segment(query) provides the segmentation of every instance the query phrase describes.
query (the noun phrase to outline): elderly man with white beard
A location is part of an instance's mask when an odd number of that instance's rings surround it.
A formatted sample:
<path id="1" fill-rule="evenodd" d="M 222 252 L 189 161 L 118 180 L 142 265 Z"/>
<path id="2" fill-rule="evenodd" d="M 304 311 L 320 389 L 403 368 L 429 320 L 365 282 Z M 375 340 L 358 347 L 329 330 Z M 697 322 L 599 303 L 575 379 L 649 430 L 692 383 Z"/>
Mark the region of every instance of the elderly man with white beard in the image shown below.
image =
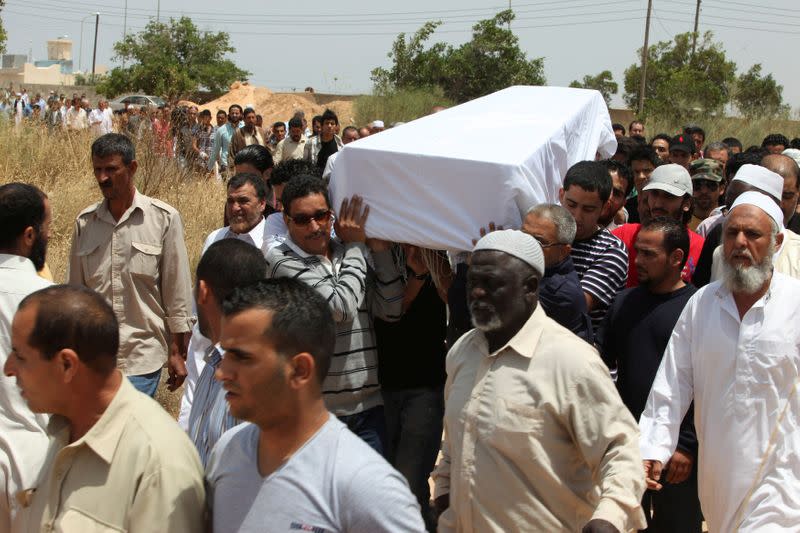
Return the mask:
<path id="1" fill-rule="evenodd" d="M 783 213 L 773 199 L 752 190 L 739 196 L 723 224 L 723 278 L 699 290 L 688 302 L 675 327 L 640 421 L 642 455 L 649 488 L 659 489 L 662 467 L 675 450 L 681 422 L 693 398 L 695 403 L 695 421 L 699 445 L 698 471 L 700 501 L 710 532 L 763 532 L 795 530 L 800 522 L 800 405 L 797 391 L 800 368 L 800 329 L 790 323 L 800 315 L 800 282 L 773 270 L 773 255 L 783 241 Z"/>

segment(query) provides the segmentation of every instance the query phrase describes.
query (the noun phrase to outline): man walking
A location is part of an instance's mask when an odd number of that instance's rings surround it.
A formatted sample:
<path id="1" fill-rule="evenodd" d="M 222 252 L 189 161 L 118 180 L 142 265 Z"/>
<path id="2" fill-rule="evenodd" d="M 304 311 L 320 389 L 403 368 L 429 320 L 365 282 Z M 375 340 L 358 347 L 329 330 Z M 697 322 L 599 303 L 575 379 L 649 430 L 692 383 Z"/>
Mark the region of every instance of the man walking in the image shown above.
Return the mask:
<path id="1" fill-rule="evenodd" d="M 316 164 L 319 169 L 324 170 L 328 159 L 331 155 L 342 149 L 343 145 L 341 138 L 335 133 L 339 123 L 337 115 L 332 111 L 327 108 L 321 117 L 322 123 L 322 128 L 319 135 L 309 139 L 304 149 L 304 158 L 311 163 Z"/>
<path id="2" fill-rule="evenodd" d="M 12 325 L 13 350 L 4 367 L 5 375 L 16 377 L 17 384 L 32 411 L 52 414 L 47 430 L 52 442 L 42 472 L 34 486 L 19 495 L 22 505 L 27 507 L 24 531 L 31 533 L 45 531 L 203 531 L 205 495 L 201 465 L 192 444 L 160 405 L 135 390 L 116 368 L 120 328 L 112 308 L 99 294 L 84 287 L 61 285 L 43 289 L 28 296 L 21 302 Z"/>
<path id="3" fill-rule="evenodd" d="M 469 306 L 475 328 L 460 338 L 447 355 L 445 437 L 442 446 L 442 459 L 434 472 L 436 504 L 441 511 L 438 531 L 519 531 L 533 528 L 542 531 L 624 532 L 646 525 L 640 504 L 644 486 L 637 447 L 636 423 L 623 405 L 606 368 L 594 348 L 546 316 L 538 304 L 538 288 L 545 269 L 541 248 L 534 238 L 520 231 L 503 230 L 489 233 L 475 244 L 468 274 Z"/>
<path id="4" fill-rule="evenodd" d="M 159 383 L 162 365 L 168 361 L 171 388 L 177 388 L 186 376 L 185 361 L 188 336 L 192 323 L 191 296 L 191 278 L 180 215 L 174 208 L 161 201 L 141 194 L 135 188 L 134 177 L 138 167 L 133 142 L 122 134 L 107 134 L 94 141 L 91 151 L 95 177 L 105 200 L 83 210 L 76 219 L 67 273 L 68 283 L 86 286 L 97 291 L 110 303 L 122 327 L 118 360 L 120 369 L 141 392 L 154 396 Z"/>
<path id="5" fill-rule="evenodd" d="M 317 291 L 293 279 L 272 279 L 234 291 L 224 302 L 220 343 L 225 353 L 217 373 L 226 394 L 232 415 L 247 422 L 226 433 L 211 454 L 207 474 L 214 532 L 266 531 L 417 532 L 425 531 L 417 504 L 402 476 L 326 409 L 322 384 L 334 357 L 337 330 L 327 301 Z"/>
<path id="6" fill-rule="evenodd" d="M 617 371 L 616 385 L 622 399 L 636 420 L 640 417 L 664 352 L 678 318 L 686 303 L 697 289 L 681 280 L 681 273 L 689 253 L 689 238 L 687 229 L 683 224 L 670 218 L 660 217 L 642 225 L 634 245 L 637 252 L 635 264 L 639 275 L 640 286 L 623 290 L 614 302 L 598 335 L 598 340 L 604 360 L 609 367 Z M 702 515 L 698 498 L 696 465 L 697 443 L 693 420 L 693 410 L 690 408 L 681 425 L 677 448 L 670 458 L 666 468 L 667 474 L 662 491 L 646 491 L 643 503 L 650 533 L 701 533 Z"/>
<path id="7" fill-rule="evenodd" d="M 773 271 L 772 258 L 782 239 L 783 214 L 774 201 L 765 195 L 752 191 L 740 194 L 723 223 L 724 270 L 722 279 L 699 290 L 689 301 L 678 320 L 660 366 L 640 421 L 642 454 L 649 488 L 660 489 L 663 468 L 676 449 L 681 423 L 692 399 L 695 403 L 699 448 L 699 494 L 709 531 L 761 532 L 794 530 L 800 522 L 800 480 L 796 459 L 800 453 L 800 434 L 797 423 L 800 413 L 800 398 L 797 391 L 800 371 L 800 329 L 787 326 L 787 320 L 800 315 L 800 282 Z"/>
<path id="8" fill-rule="evenodd" d="M 275 150 L 274 159 L 276 164 L 292 159 L 303 159 L 307 139 L 303 132 L 303 124 L 301 119 L 297 117 L 293 117 L 288 123 L 289 129 L 289 136 L 281 140 L 277 145 Z"/>
<path id="9" fill-rule="evenodd" d="M 232 160 L 229 156 L 229 151 L 231 140 L 238 129 L 242 127 L 241 123 L 243 112 L 242 108 L 239 104 L 234 104 L 229 107 L 227 118 L 227 123 L 219 126 L 214 133 L 211 153 L 208 163 L 208 170 L 213 171 L 216 163 L 219 167 L 219 174 L 226 177 L 227 169 L 233 165 Z"/>
<path id="10" fill-rule="evenodd" d="M 4 364 L 12 351 L 11 324 L 20 302 L 29 294 L 51 284 L 36 273 L 44 267 L 51 219 L 50 206 L 43 192 L 31 185 L 20 183 L 8 183 L 0 187 L 0 363 Z M 4 375 L 0 377 L 0 467 L 0 532 L 18 531 L 21 523 L 21 510 L 15 494 L 33 486 L 46 454 L 48 440 L 45 432 L 47 421 L 45 416 L 31 412 L 12 381 Z"/>

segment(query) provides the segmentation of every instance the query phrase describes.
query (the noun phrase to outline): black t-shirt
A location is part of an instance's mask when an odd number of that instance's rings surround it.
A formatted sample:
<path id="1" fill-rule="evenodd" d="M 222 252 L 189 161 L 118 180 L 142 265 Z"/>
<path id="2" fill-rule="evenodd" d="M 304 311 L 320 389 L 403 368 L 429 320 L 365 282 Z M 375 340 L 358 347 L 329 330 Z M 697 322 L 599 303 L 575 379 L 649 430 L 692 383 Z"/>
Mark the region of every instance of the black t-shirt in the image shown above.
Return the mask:
<path id="1" fill-rule="evenodd" d="M 396 322 L 387 322 L 377 318 L 373 320 L 377 341 L 378 362 L 378 374 L 381 387 L 387 390 L 400 390 L 413 388 L 442 386 L 446 380 L 445 365 L 446 350 L 445 339 L 447 329 L 445 305 L 441 299 L 430 277 L 428 277 L 419 293 L 400 320 Z"/>
<path id="2" fill-rule="evenodd" d="M 619 294 L 609 310 L 605 320 L 598 333 L 597 340 L 604 360 L 610 368 L 617 367 L 617 388 L 623 401 L 637 421 L 641 416 L 664 353 L 675 325 L 685 305 L 697 289 L 690 284 L 685 287 L 667 294 L 653 294 L 642 286 L 626 289 Z M 691 412 L 685 417 L 680 436 L 681 447 L 697 454 Z"/>
<path id="3" fill-rule="evenodd" d="M 327 161 L 330 156 L 338 151 L 338 146 L 335 137 L 328 141 L 323 141 L 320 136 L 320 149 L 317 160 L 317 165 L 320 169 L 324 171 Z"/>

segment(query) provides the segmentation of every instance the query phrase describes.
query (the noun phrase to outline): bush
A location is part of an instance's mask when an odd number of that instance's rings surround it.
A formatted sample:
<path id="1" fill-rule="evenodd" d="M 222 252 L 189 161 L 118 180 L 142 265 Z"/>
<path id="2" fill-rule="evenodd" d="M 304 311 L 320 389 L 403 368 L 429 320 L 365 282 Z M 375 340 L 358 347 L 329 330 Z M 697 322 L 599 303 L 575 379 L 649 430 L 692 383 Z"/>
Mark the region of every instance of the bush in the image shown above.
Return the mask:
<path id="1" fill-rule="evenodd" d="M 376 120 L 383 120 L 387 126 L 394 122 L 407 122 L 428 114 L 435 105 L 452 106 L 453 102 L 448 100 L 439 89 L 400 89 L 394 91 L 390 91 L 358 97 L 354 102 L 354 112 L 357 124 L 364 125 Z"/>

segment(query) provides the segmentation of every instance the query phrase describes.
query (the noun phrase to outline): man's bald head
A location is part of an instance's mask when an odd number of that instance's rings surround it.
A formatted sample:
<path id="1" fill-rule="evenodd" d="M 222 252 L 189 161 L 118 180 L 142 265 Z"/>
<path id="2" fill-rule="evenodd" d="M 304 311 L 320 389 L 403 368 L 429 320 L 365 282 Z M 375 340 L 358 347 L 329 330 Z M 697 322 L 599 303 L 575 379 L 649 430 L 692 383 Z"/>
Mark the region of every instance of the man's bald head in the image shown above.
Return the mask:
<path id="1" fill-rule="evenodd" d="M 782 195 L 780 205 L 783 212 L 785 224 L 787 224 L 789 220 L 794 214 L 797 207 L 800 181 L 800 168 L 795 160 L 788 156 L 780 154 L 770 154 L 761 159 L 761 165 L 770 170 L 780 175 L 784 180 Z"/>

